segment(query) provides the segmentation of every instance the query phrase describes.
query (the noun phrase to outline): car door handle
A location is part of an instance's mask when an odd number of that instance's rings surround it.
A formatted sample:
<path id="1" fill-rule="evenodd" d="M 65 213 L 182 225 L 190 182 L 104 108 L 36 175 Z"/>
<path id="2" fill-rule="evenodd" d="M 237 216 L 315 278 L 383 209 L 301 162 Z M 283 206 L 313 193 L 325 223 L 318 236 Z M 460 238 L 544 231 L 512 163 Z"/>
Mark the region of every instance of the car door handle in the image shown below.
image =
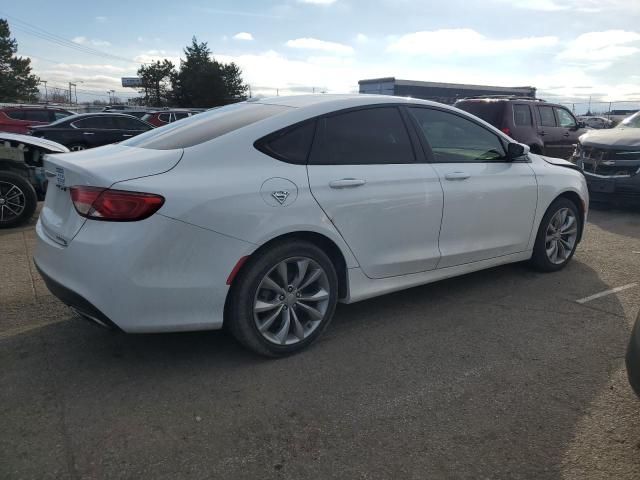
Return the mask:
<path id="1" fill-rule="evenodd" d="M 470 174 L 463 172 L 453 172 L 445 174 L 445 179 L 450 181 L 463 180 L 470 178 Z"/>
<path id="2" fill-rule="evenodd" d="M 570 135 L 569 131 L 568 133 L 567 131 L 564 135 L 565 137 L 569 137 Z"/>
<path id="3" fill-rule="evenodd" d="M 83 135 L 94 135 L 94 133 L 92 132 L 83 132 Z"/>
<path id="4" fill-rule="evenodd" d="M 132 134 L 124 134 L 121 136 L 126 137 L 131 137 L 134 135 Z"/>
<path id="5" fill-rule="evenodd" d="M 361 186 L 366 184 L 366 180 L 351 178 L 343 178 L 345 179 L 335 180 L 330 182 L 329 185 L 332 188 L 336 189 L 347 188 L 351 188 Z"/>
<path id="6" fill-rule="evenodd" d="M 540 131 L 538 132 L 540 136 L 545 136 L 545 131 Z"/>

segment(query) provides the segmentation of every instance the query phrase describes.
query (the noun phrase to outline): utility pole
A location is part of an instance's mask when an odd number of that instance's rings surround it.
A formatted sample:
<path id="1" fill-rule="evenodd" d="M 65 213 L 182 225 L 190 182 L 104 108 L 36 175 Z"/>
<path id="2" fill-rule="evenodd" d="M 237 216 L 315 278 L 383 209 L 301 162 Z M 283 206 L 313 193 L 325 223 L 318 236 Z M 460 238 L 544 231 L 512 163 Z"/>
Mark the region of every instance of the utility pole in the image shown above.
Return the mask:
<path id="1" fill-rule="evenodd" d="M 248 85 L 249 94 L 249 98 L 252 98 L 252 94 L 251 87 L 252 86 Z"/>
<path id="2" fill-rule="evenodd" d="M 114 104 L 115 102 L 115 90 L 111 89 L 113 90 L 110 90 L 111 96 L 111 100 Z"/>
<path id="3" fill-rule="evenodd" d="M 109 98 L 108 103 L 110 106 L 112 102 L 111 99 L 111 90 L 107 90 L 108 98 Z"/>
<path id="4" fill-rule="evenodd" d="M 71 82 L 69 82 L 69 104 L 72 105 L 72 86 L 75 86 L 75 84 Z"/>
<path id="5" fill-rule="evenodd" d="M 45 92 L 45 104 L 48 104 L 48 96 L 47 85 L 47 81 L 43 80 L 41 80 L 40 83 L 44 84 Z"/>

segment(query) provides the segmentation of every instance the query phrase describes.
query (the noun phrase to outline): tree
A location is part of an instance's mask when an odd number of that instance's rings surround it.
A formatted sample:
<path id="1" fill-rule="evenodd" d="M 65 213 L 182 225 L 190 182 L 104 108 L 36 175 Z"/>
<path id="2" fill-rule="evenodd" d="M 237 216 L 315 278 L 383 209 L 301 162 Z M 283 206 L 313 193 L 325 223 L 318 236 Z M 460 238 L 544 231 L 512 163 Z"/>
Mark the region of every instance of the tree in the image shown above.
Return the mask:
<path id="1" fill-rule="evenodd" d="M 180 70 L 174 77 L 172 82 L 174 95 L 177 103 L 184 107 L 212 107 L 235 102 L 246 98 L 247 85 L 242 82 L 240 67 L 233 63 L 226 64 L 218 62 L 213 58 L 206 42 L 199 43 L 194 36 L 191 45 L 186 47 L 184 51 L 186 59 L 181 61 Z"/>
<path id="2" fill-rule="evenodd" d="M 166 59 L 161 62 L 157 61 L 151 64 L 141 66 L 137 72 L 142 81 L 144 90 L 139 93 L 145 93 L 146 104 L 152 106 L 160 107 L 169 105 L 172 101 L 171 83 L 176 74 L 173 63 Z"/>
<path id="3" fill-rule="evenodd" d="M 30 59 L 16 56 L 17 48 L 17 44 L 16 40 L 11 38 L 10 30 L 8 22 L 4 19 L 0 19 L 0 101 L 5 102 L 30 101 L 35 100 L 38 95 L 38 88 L 39 78 L 31 73 Z"/>

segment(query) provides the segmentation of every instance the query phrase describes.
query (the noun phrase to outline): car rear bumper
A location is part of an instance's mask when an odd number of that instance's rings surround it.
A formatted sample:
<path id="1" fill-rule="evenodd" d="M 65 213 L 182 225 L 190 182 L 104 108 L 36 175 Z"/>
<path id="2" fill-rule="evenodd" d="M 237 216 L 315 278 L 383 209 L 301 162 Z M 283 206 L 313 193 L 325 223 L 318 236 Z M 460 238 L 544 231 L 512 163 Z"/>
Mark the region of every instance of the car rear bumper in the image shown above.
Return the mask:
<path id="1" fill-rule="evenodd" d="M 34 260 L 51 292 L 81 314 L 107 326 L 114 326 L 131 333 L 216 329 L 222 327 L 227 291 L 226 280 L 238 259 L 254 250 L 251 244 L 157 214 L 143 221 L 118 223 L 88 220 L 68 246 L 64 247 L 52 241 L 44 231 L 40 221 L 36 225 L 37 245 Z"/>

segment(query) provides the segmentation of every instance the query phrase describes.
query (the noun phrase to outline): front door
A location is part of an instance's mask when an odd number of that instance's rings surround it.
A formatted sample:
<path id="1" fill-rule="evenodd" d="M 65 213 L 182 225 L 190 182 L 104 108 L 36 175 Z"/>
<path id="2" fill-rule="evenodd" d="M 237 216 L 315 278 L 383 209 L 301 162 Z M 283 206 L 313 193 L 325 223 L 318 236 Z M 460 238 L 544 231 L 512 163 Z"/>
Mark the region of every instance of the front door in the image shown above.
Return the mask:
<path id="1" fill-rule="evenodd" d="M 526 250 L 532 231 L 537 200 L 537 181 L 526 157 L 513 161 L 507 161 L 504 145 L 498 135 L 481 125 L 454 113 L 433 108 L 411 107 L 410 111 L 425 139 L 427 148 L 432 156 L 432 163 L 440 178 L 444 194 L 444 206 L 439 242 L 441 258 L 437 268 L 443 268 L 485 260 Z"/>
<path id="2" fill-rule="evenodd" d="M 439 259 L 438 241 L 442 212 L 443 194 L 437 174 L 430 164 L 418 162 L 400 108 L 393 106 L 346 110 L 319 119 L 314 142 L 309 160 L 308 173 L 311 191 L 316 200 L 350 247 L 365 275 L 371 278 L 380 278 L 415 273 L 434 269 Z"/>

